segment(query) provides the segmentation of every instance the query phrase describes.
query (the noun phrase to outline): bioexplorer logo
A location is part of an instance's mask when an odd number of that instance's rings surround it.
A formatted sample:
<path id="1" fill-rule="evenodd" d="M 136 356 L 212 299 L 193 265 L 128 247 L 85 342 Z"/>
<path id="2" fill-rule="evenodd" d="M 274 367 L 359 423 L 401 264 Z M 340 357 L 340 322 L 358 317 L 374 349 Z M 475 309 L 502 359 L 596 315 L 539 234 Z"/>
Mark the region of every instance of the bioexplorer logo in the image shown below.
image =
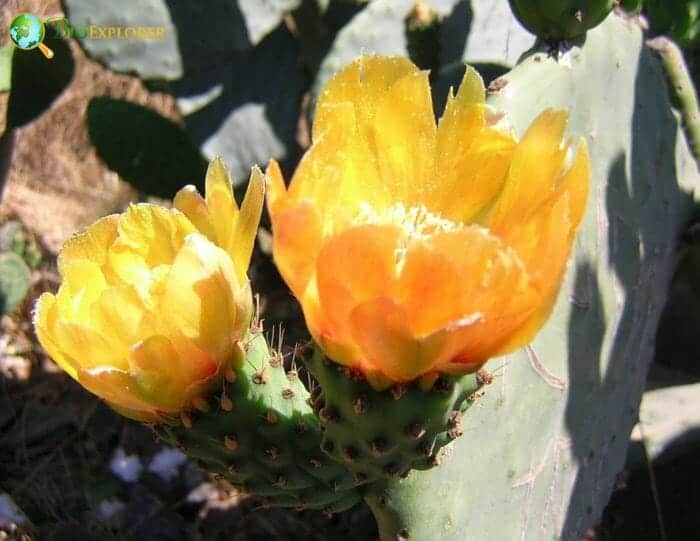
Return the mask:
<path id="1" fill-rule="evenodd" d="M 37 48 L 43 53 L 46 58 L 51 59 L 54 54 L 52 50 L 46 46 L 43 42 L 46 36 L 46 30 L 44 22 L 34 15 L 30 14 L 20 14 L 14 18 L 10 25 L 9 30 L 10 37 L 14 45 L 19 48 L 25 50 L 29 50 Z"/>
<path id="2" fill-rule="evenodd" d="M 140 41 L 159 40 L 165 38 L 165 28 L 161 26 L 117 26 L 92 24 L 74 25 L 65 17 L 61 16 L 50 17 L 43 21 L 34 15 L 26 13 L 16 16 L 10 24 L 9 33 L 13 44 L 20 49 L 27 50 L 38 48 L 49 59 L 53 57 L 53 51 L 42 42 L 47 36 L 58 39 L 67 39 L 71 38 L 97 40 L 119 40 Z"/>

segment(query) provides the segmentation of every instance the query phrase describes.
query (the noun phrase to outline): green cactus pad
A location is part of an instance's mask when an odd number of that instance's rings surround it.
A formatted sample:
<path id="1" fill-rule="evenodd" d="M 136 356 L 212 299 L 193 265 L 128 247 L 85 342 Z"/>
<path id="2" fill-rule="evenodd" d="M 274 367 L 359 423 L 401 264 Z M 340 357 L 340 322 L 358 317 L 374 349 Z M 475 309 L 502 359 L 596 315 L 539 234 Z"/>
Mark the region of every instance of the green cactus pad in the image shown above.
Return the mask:
<path id="1" fill-rule="evenodd" d="M 488 377 L 485 373 L 454 377 L 440 376 L 429 390 L 422 389 L 418 383 L 398 386 L 382 391 L 373 390 L 362 375 L 329 361 L 318 349 L 306 364 L 321 385 L 311 392 L 312 405 L 321 421 L 324 431 L 321 447 L 327 454 L 345 465 L 354 475 L 354 484 L 360 485 L 377 480 L 404 477 L 413 469 L 424 470 L 440 464 L 442 448 L 463 433 L 461 420 L 463 412 L 483 394 L 479 390 Z"/>
<path id="2" fill-rule="evenodd" d="M 700 175 L 670 105 L 662 67 L 645 45 L 641 28 L 614 15 L 587 34 L 585 42 L 557 59 L 533 50 L 515 69 L 505 76 L 487 101 L 507 113 L 521 136 L 536 116 L 547 107 L 570 109 L 569 136 L 586 137 L 591 159 L 592 175 L 587 210 L 553 315 L 529 347 L 487 364 L 502 367 L 499 377 L 477 406 L 467 410 L 462 423 L 479 436 L 458 438 L 439 467 L 368 488 L 367 500 L 377 517 L 382 539 L 489 540 L 578 540 L 596 523 L 610 495 L 617 475 L 623 467 L 630 431 L 635 424 L 648 366 L 654 355 L 654 338 L 674 259 L 674 245 L 692 210 L 690 193 L 700 187 Z"/>
<path id="3" fill-rule="evenodd" d="M 29 288 L 30 277 L 30 273 L 29 269 L 21 257 L 14 253 L 10 252 L 0 254 L 0 313 L 3 314 L 11 312 L 20 305 L 26 296 Z"/>
<path id="4" fill-rule="evenodd" d="M 251 336 L 247 343 L 245 361 L 237 371 L 234 383 L 225 382 L 218 400 L 209 400 L 209 412 L 189 412 L 185 420 L 187 425 L 170 426 L 165 424 L 155 426 L 155 431 L 162 439 L 178 448 L 208 471 L 253 495 L 262 498 L 264 505 L 324 510 L 330 512 L 347 510 L 360 501 L 361 495 L 352 486 L 350 474 L 341 466 L 326 457 L 320 450 L 321 433 L 318 421 L 307 403 L 308 393 L 295 372 L 285 373 L 280 355 L 271 355 L 263 336 L 258 333 Z"/>
<path id="5" fill-rule="evenodd" d="M 552 41 L 557 41 L 575 38 L 601 23 L 612 10 L 614 4 L 614 0 L 509 0 L 514 14 L 524 27 L 534 34 L 541 38 Z"/>

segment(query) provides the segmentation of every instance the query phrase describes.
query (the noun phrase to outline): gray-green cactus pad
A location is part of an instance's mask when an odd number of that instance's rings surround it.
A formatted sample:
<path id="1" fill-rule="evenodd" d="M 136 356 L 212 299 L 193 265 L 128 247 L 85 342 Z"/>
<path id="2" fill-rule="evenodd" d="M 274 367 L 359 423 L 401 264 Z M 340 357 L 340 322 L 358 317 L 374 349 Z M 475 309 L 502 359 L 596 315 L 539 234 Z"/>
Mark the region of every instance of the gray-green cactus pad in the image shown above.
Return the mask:
<path id="1" fill-rule="evenodd" d="M 502 89 L 488 101 L 508 112 L 519 135 L 540 111 L 550 106 L 571 109 L 569 135 L 585 137 L 591 153 L 592 181 L 587 212 L 552 318 L 529 347 L 486 365 L 497 377 L 477 406 L 469 409 L 463 417 L 465 436 L 457 440 L 438 469 L 412 473 L 408 479 L 390 482 L 367 499 L 378 517 L 383 538 L 462 540 L 467 539 L 578 539 L 599 517 L 623 463 L 631 429 L 635 423 L 647 369 L 652 358 L 655 332 L 669 279 L 676 239 L 681 223 L 688 218 L 691 199 L 686 193 L 699 185 L 698 171 L 670 105 L 661 65 L 645 46 L 641 29 L 614 16 L 589 33 L 582 48 L 574 47 L 557 61 L 543 53 L 532 54 L 503 79 Z"/>

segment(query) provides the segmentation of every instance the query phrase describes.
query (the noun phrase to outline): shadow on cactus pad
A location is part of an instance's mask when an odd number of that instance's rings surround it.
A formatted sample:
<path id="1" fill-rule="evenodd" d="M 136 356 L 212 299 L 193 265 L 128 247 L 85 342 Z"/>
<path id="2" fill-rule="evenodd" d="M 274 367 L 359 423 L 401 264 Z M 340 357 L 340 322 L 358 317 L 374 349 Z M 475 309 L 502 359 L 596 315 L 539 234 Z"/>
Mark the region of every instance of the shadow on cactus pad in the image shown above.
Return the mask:
<path id="1" fill-rule="evenodd" d="M 150 109 L 127 101 L 103 97 L 92 98 L 87 108 L 87 120 L 90 139 L 101 159 L 124 179 L 142 192 L 161 197 L 169 198 L 185 184 L 195 184 L 201 192 L 206 169 L 206 163 L 200 152 L 180 126 Z"/>

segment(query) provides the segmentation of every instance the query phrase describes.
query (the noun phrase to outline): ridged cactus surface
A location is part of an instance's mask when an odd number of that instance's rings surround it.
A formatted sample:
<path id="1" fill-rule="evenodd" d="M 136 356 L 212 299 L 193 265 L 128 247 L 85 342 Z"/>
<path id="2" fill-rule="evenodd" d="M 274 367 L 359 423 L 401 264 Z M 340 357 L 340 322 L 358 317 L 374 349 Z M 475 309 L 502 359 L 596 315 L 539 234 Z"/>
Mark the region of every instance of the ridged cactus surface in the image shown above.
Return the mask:
<path id="1" fill-rule="evenodd" d="M 257 333 L 246 342 L 246 357 L 234 380 L 224 384 L 218 400 L 209 400 L 208 410 L 187 414 L 184 424 L 177 426 L 160 425 L 155 427 L 157 435 L 200 463 L 204 468 L 255 496 L 262 497 L 265 505 L 315 509 L 331 512 L 344 511 L 360 501 L 360 494 L 355 490 L 352 476 L 341 466 L 325 456 L 320 449 L 321 433 L 318 421 L 307 402 L 309 395 L 295 371 L 285 372 L 280 354 L 271 354 L 263 336 Z"/>
<path id="2" fill-rule="evenodd" d="M 307 364 L 320 384 L 312 394 L 312 406 L 319 417 L 324 430 L 321 448 L 329 455 L 353 472 L 356 483 L 360 485 L 382 479 L 399 478 L 410 474 L 411 469 L 425 470 L 439 465 L 441 448 L 463 434 L 462 416 L 479 396 L 481 387 L 488 376 L 484 373 L 455 377 L 440 376 L 429 388 L 423 388 L 416 382 L 410 385 L 398 385 L 383 391 L 373 390 L 364 378 L 353 373 L 346 368 L 326 360 L 322 352 L 317 351 Z"/>
<path id="3" fill-rule="evenodd" d="M 383 539 L 502 540 L 578 539 L 598 519 L 624 461 L 630 431 L 635 421 L 670 272 L 678 230 L 688 216 L 692 198 L 687 194 L 699 184 L 698 172 L 669 103 L 661 65 L 644 44 L 641 29 L 613 15 L 599 27 L 588 33 L 584 46 L 573 48 L 557 60 L 541 52 L 533 52 L 495 86 L 501 89 L 489 99 L 492 105 L 507 110 L 519 135 L 545 107 L 570 108 L 569 135 L 586 137 L 591 154 L 592 184 L 587 213 L 553 316 L 531 346 L 486 365 L 496 378 L 479 402 L 465 413 L 462 420 L 464 435 L 446 449 L 440 467 L 379 486 L 367 499 L 378 519 Z"/>

